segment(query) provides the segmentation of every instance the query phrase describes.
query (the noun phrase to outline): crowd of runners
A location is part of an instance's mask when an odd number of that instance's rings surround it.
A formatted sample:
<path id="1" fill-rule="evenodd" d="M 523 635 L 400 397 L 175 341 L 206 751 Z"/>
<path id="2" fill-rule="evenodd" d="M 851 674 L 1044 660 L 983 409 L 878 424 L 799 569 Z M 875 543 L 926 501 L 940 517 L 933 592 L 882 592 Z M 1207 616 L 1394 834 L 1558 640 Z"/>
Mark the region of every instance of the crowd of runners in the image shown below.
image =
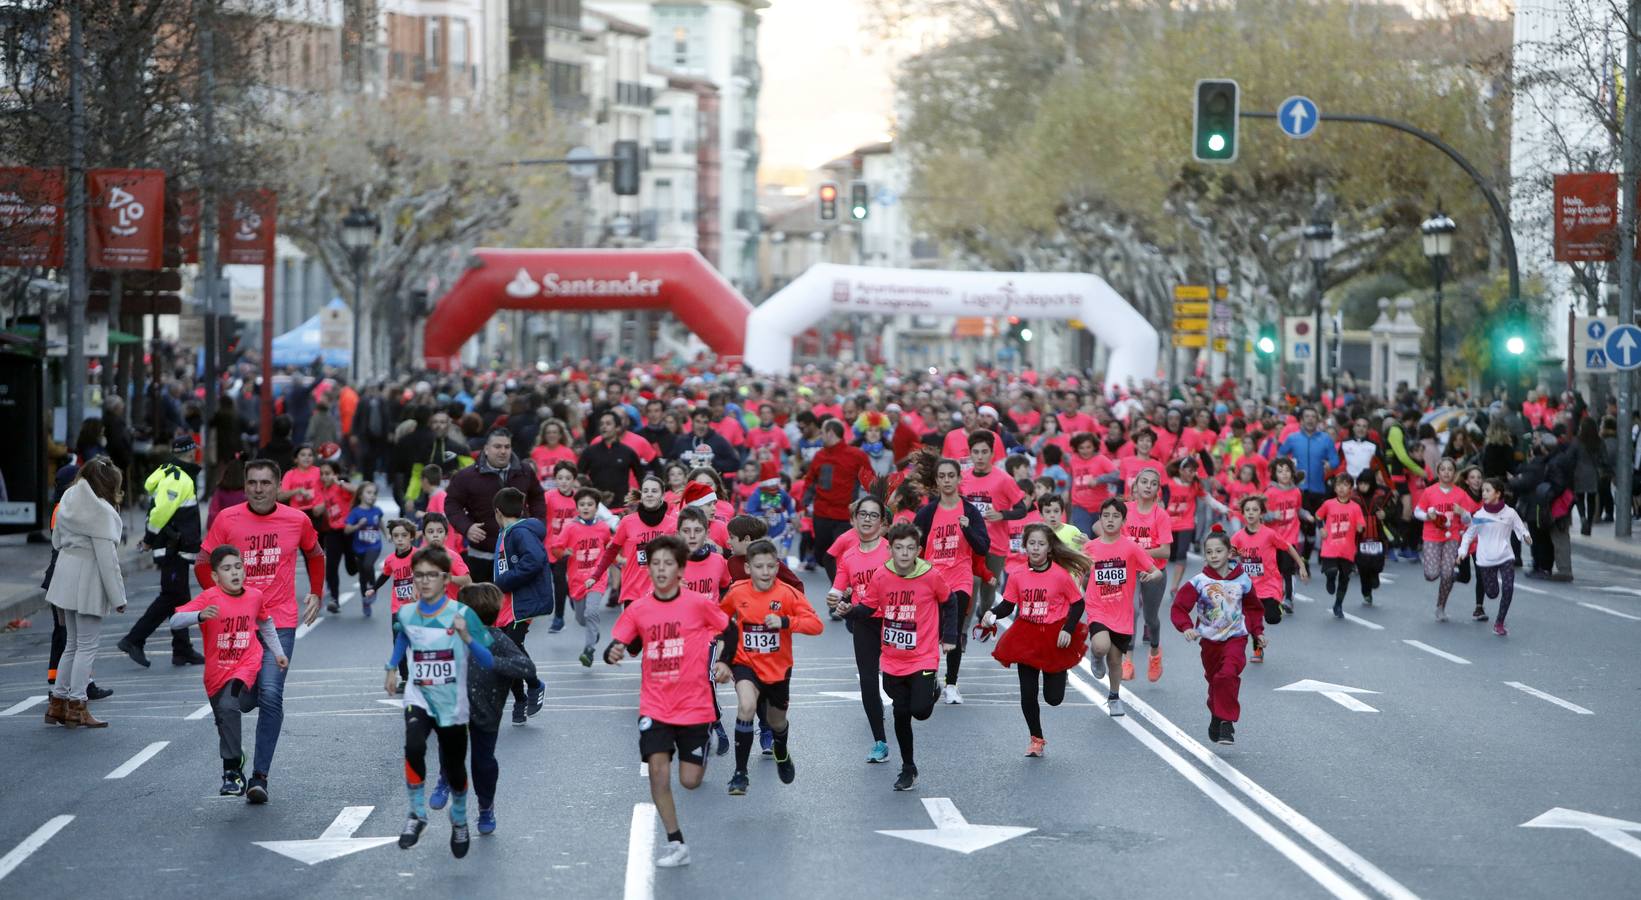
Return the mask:
<path id="1" fill-rule="evenodd" d="M 1263 662 L 1314 563 L 1341 618 L 1354 580 L 1362 604 L 1373 606 L 1382 571 L 1398 561 L 1417 561 L 1434 594 L 1421 615 L 1444 621 L 1455 585 L 1474 584 L 1473 619 L 1502 636 L 1524 547 L 1534 576 L 1571 578 L 1557 558 L 1573 504 L 1588 515 L 1599 501 L 1572 496 L 1577 447 L 1593 416 L 1577 402 L 1474 405 L 1436 418 L 1418 396 L 1251 400 L 1229 382 L 1119 389 L 1067 374 L 817 372 L 773 379 L 732 371 L 644 368 L 432 378 L 371 390 L 363 413 L 401 423 L 384 444 L 353 438 L 310 447 L 285 416 L 276 431 L 287 443 L 222 463 L 203 536 L 158 529 L 147 540 L 192 563 L 199 590 L 166 577 L 147 631 L 168 620 L 181 665 L 200 661 L 219 736 L 223 794 L 267 803 L 298 624 L 341 611 L 341 567 L 358 576 L 359 614 L 371 617 L 389 591 L 382 643 L 385 689 L 403 702 L 408 813 L 399 846 L 415 846 L 433 811 L 449 807 L 452 853 L 467 854 L 470 785 L 481 835 L 497 830 L 495 745 L 510 695 L 514 725 L 542 711 L 545 688 L 524 644 L 532 626 L 558 633 L 573 619 L 583 666 L 639 664 L 637 746 L 668 841 L 658 866 L 690 861 L 671 786 L 700 787 L 709 756 L 734 754 L 727 792 L 746 795 L 754 741 L 786 785 L 797 778 L 796 747 L 837 752 L 836 738 L 795 740 L 789 715 L 797 638 L 840 627 L 851 633 L 865 723 L 865 764 L 899 763 L 894 791 L 918 784 L 914 731 L 941 704 L 962 705 L 960 675 L 982 665 L 1016 669 L 1029 758 L 1048 752 L 1040 704 L 1060 705 L 1071 669 L 1089 660 L 1111 716 L 1124 716 L 1123 681 L 1163 678 L 1162 628 L 1169 624 L 1200 647 L 1212 742 L 1234 743 L 1244 665 Z M 251 752 L 241 742 L 241 715 L 259 710 Z M 829 589 L 808 591 L 802 573 L 823 571 Z M 438 772 L 429 790 L 428 739 L 437 742 Z M 120 647 L 143 664 L 141 638 Z M 391 518 L 378 504 L 379 491 L 398 505 Z M 727 710 L 715 685 L 734 689 Z M 198 627 L 203 655 L 186 639 Z M 297 594 L 299 563 L 310 590 Z"/>

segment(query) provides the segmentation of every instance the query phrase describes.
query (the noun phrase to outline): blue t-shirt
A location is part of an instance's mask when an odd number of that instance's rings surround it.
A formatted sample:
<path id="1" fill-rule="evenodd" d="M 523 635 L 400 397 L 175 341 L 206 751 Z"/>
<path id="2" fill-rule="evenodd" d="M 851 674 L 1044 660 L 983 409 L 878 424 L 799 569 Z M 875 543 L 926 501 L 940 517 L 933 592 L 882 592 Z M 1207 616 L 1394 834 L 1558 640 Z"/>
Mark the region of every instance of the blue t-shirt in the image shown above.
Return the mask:
<path id="1" fill-rule="evenodd" d="M 1054 480 L 1056 494 L 1064 497 L 1068 495 L 1070 476 L 1066 469 L 1058 465 L 1044 467 L 1043 475 Z"/>
<path id="2" fill-rule="evenodd" d="M 356 507 L 351 510 L 346 521 L 349 525 L 360 524 L 359 529 L 352 534 L 352 548 L 354 553 L 362 555 L 379 552 L 382 546 L 381 523 L 384 514 L 378 507 Z"/>

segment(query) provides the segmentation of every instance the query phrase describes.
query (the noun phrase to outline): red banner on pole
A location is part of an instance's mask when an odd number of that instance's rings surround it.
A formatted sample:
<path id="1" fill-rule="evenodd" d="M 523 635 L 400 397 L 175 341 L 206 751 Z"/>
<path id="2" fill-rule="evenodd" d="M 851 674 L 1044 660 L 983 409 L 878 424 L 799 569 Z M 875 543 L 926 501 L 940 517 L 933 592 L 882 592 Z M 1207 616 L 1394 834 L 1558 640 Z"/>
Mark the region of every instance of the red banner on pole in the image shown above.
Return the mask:
<path id="1" fill-rule="evenodd" d="M 275 192 L 267 189 L 246 190 L 222 201 L 219 206 L 219 237 L 220 257 L 222 264 L 272 265 L 275 259 L 275 244 L 277 201 Z"/>
<path id="2" fill-rule="evenodd" d="M 1556 175 L 1554 181 L 1554 259 L 1558 262 L 1603 262 L 1615 260 L 1618 246 L 1618 176 L 1613 173 L 1573 173 Z"/>
<path id="3" fill-rule="evenodd" d="M 176 228 L 181 255 L 180 262 L 184 264 L 199 264 L 201 233 L 201 197 L 198 189 L 188 189 L 178 193 L 178 214 Z"/>
<path id="4" fill-rule="evenodd" d="M 0 168 L 0 266 L 10 267 L 42 266 L 58 269 L 64 265 L 64 242 L 66 207 L 66 179 L 62 169 Z"/>
<path id="5" fill-rule="evenodd" d="M 153 270 L 163 268 L 164 222 L 164 172 L 152 169 L 95 169 L 87 172 L 88 222 L 88 266 L 97 269 Z"/>

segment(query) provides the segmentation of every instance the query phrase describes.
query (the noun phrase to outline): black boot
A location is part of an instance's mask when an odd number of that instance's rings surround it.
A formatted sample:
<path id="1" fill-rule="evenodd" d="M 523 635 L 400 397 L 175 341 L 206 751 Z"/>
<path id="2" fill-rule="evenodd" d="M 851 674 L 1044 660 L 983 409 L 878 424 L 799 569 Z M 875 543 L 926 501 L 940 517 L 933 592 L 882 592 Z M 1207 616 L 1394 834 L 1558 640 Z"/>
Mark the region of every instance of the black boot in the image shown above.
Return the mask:
<path id="1" fill-rule="evenodd" d="M 94 681 L 87 684 L 87 697 L 88 701 L 92 701 L 104 699 L 112 695 L 115 691 L 98 686 Z"/>
<path id="2" fill-rule="evenodd" d="M 141 647 L 134 643 L 128 638 L 123 638 L 117 643 L 117 648 L 128 655 L 135 663 L 145 668 L 149 668 L 151 664 Z"/>
<path id="3" fill-rule="evenodd" d="M 173 651 L 172 662 L 174 666 L 203 665 L 206 661 L 205 657 L 190 645 L 185 651 Z"/>

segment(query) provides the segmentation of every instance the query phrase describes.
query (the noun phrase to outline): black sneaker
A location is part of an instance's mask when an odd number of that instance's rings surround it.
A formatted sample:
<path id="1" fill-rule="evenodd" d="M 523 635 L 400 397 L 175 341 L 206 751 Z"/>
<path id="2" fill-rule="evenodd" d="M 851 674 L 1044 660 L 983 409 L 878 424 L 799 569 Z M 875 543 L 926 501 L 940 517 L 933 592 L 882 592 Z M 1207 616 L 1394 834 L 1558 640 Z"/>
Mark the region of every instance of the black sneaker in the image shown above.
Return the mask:
<path id="1" fill-rule="evenodd" d="M 514 726 L 524 726 L 527 722 L 527 714 L 525 704 L 521 702 L 515 702 L 511 717 L 511 721 Z"/>
<path id="2" fill-rule="evenodd" d="M 917 770 L 913 767 L 904 767 L 900 772 L 898 777 L 893 786 L 893 790 L 898 791 L 905 791 L 912 790 L 915 786 L 917 778 Z"/>
<path id="3" fill-rule="evenodd" d="M 737 771 L 732 776 L 728 784 L 728 794 L 732 796 L 744 796 L 747 792 L 749 785 L 749 779 L 747 773 L 743 771 Z"/>
<path id="4" fill-rule="evenodd" d="M 87 688 L 87 699 L 90 701 L 101 700 L 113 695 L 114 691 L 97 685 L 95 682 L 89 682 Z"/>
<path id="5" fill-rule="evenodd" d="M 721 756 L 726 755 L 730 748 L 730 741 L 726 731 L 720 722 L 714 722 L 711 727 L 712 732 L 716 739 L 716 755 Z"/>
<path id="6" fill-rule="evenodd" d="M 464 858 L 468 851 L 470 843 L 469 827 L 465 824 L 453 824 L 451 833 L 450 844 L 451 851 L 454 857 L 459 859 Z"/>
<path id="7" fill-rule="evenodd" d="M 1477 606 L 1473 613 L 1472 620 L 1476 622 L 1485 622 L 1489 621 L 1489 617 L 1483 606 Z"/>
<path id="8" fill-rule="evenodd" d="M 117 643 L 117 648 L 123 652 L 141 667 L 148 668 L 151 664 L 141 647 L 135 644 L 128 639 L 123 638 Z"/>
<path id="9" fill-rule="evenodd" d="M 1218 743 L 1221 731 L 1221 720 L 1217 717 L 1212 717 L 1208 729 L 1208 734 L 1211 742 Z"/>
<path id="10" fill-rule="evenodd" d="M 1326 573 L 1326 589 L 1327 593 L 1332 594 L 1336 591 L 1336 579 L 1337 575 L 1333 572 Z"/>
<path id="11" fill-rule="evenodd" d="M 172 664 L 179 667 L 193 665 L 202 665 L 206 663 L 206 658 L 190 645 L 186 653 L 173 653 L 172 660 Z"/>
<path id="12" fill-rule="evenodd" d="M 243 796 L 246 791 L 246 782 L 243 773 L 237 770 L 224 771 L 221 787 L 219 791 L 219 796 Z"/>
<path id="13" fill-rule="evenodd" d="M 589 646 L 585 648 L 579 658 L 580 663 L 585 667 L 589 668 L 593 665 L 594 655 L 594 648 Z"/>
<path id="14" fill-rule="evenodd" d="M 1333 606 L 1333 614 L 1336 619 L 1344 619 L 1344 614 L 1342 608 L 1342 600 L 1336 600 Z"/>
<path id="15" fill-rule="evenodd" d="M 1223 745 L 1231 745 L 1235 743 L 1235 736 L 1234 723 L 1230 721 L 1222 721 L 1220 725 L 1219 732 L 1216 742 Z"/>
<path id="16" fill-rule="evenodd" d="M 527 691 L 528 704 L 526 714 L 532 717 L 542 711 L 544 704 L 545 685 L 538 680 L 535 686 Z"/>
<path id="17" fill-rule="evenodd" d="M 776 757 L 777 768 L 778 776 L 783 784 L 791 784 L 795 779 L 795 766 L 791 757 L 790 751 L 785 758 Z"/>
<path id="18" fill-rule="evenodd" d="M 258 805 L 268 803 L 269 796 L 266 776 L 259 773 L 253 773 L 245 790 L 245 796 L 248 803 Z"/>
<path id="19" fill-rule="evenodd" d="M 1369 607 L 1373 606 L 1373 599 L 1371 593 L 1365 593 L 1363 596 L 1363 604 Z"/>
<path id="20" fill-rule="evenodd" d="M 421 834 L 427 826 L 426 819 L 413 815 L 409 815 L 398 839 L 398 846 L 402 849 L 409 849 L 417 843 Z"/>
<path id="21" fill-rule="evenodd" d="M 327 603 L 326 608 L 328 613 L 335 614 L 340 613 L 340 603 L 333 596 Z"/>

